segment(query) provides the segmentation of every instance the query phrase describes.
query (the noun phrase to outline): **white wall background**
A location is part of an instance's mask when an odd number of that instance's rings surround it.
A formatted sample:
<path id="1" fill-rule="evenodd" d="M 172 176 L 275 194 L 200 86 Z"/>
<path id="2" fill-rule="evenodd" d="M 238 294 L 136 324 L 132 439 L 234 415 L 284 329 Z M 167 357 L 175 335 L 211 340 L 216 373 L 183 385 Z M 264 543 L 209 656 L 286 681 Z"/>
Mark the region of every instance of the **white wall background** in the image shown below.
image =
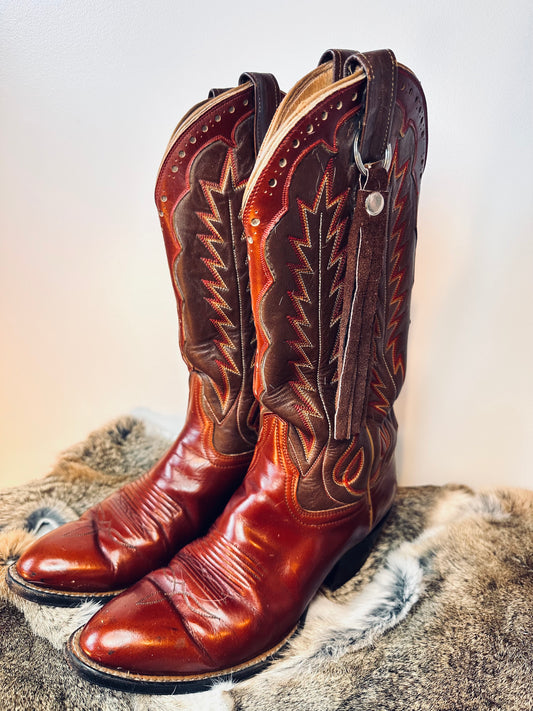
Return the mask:
<path id="1" fill-rule="evenodd" d="M 183 2 L 176 0 L 3 0 L 0 6 L 1 175 L 0 204 L 0 485 L 14 484 L 45 474 L 59 451 L 111 418 L 141 404 L 162 412 L 183 413 L 186 405 L 186 371 L 178 356 L 175 308 L 153 196 L 157 167 L 175 122 L 213 86 L 233 86 L 242 70 L 273 71 L 285 89 L 316 65 L 322 51 L 331 46 L 365 49 L 388 47 L 420 77 L 426 92 L 429 109 L 429 161 L 422 189 L 419 225 L 419 244 L 407 384 L 398 407 L 401 434 L 400 469 L 402 484 L 460 481 L 476 486 L 501 484 L 533 487 L 533 468 L 528 458 L 533 438 L 532 315 L 533 300 L 532 129 L 533 14 L 531 1 L 419 0 L 356 2 L 283 1 Z"/>

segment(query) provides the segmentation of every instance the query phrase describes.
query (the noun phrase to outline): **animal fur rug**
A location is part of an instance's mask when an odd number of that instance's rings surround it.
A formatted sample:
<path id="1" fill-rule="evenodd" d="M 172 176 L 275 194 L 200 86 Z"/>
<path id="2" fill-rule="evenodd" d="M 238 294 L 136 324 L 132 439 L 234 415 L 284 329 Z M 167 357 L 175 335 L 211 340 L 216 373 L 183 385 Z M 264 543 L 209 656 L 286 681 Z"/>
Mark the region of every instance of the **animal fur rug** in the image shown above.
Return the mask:
<path id="1" fill-rule="evenodd" d="M 51 474 L 28 485 L 0 492 L 0 710 L 5 711 L 120 711 L 124 710 L 267 711 L 294 709 L 301 711 L 454 711 L 483 710 L 525 711 L 533 709 L 533 492 L 508 489 L 477 493 L 463 486 L 402 488 L 375 548 L 360 573 L 333 594 L 320 591 L 311 606 L 303 629 L 277 661 L 256 677 L 236 684 L 222 683 L 206 692 L 181 696 L 144 696 L 106 690 L 78 678 L 63 658 L 62 646 L 72 631 L 87 621 L 97 608 L 92 602 L 73 609 L 43 607 L 16 597 L 6 588 L 5 568 L 16 559 L 33 538 L 79 514 L 131 478 L 139 475 L 155 462 L 169 445 L 169 438 L 144 418 L 125 416 L 91 434 L 86 441 L 64 452 Z"/>

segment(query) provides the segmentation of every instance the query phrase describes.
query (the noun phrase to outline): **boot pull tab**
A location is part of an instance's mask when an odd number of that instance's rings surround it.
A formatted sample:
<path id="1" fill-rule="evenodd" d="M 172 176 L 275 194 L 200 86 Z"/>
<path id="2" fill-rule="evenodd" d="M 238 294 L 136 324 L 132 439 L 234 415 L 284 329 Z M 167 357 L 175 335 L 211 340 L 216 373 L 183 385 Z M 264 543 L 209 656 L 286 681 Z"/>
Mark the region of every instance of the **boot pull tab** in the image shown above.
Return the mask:
<path id="1" fill-rule="evenodd" d="M 208 94 L 208 99 L 212 99 L 215 98 L 229 90 L 229 88 L 211 88 Z"/>
<path id="2" fill-rule="evenodd" d="M 355 53 L 345 61 L 345 75 L 352 73 L 358 65 L 363 68 L 367 77 L 365 112 L 360 130 L 354 141 L 354 158 L 360 173 L 360 182 L 348 237 L 347 258 L 340 332 L 339 373 L 334 424 L 334 438 L 341 440 L 356 436 L 364 428 L 372 350 L 372 342 L 379 292 L 384 266 L 388 235 L 389 195 L 389 170 L 392 155 L 389 143 L 392 117 L 395 102 L 397 66 L 393 54 L 388 49 L 364 54 Z"/>
<path id="3" fill-rule="evenodd" d="M 256 156 L 265 136 L 274 114 L 283 97 L 276 79 L 271 73 L 244 72 L 239 79 L 239 85 L 251 80 L 254 89 L 255 99 L 254 137 L 255 149 Z"/>
<path id="4" fill-rule="evenodd" d="M 344 76 L 352 75 L 359 65 L 364 70 L 366 77 L 366 96 L 365 109 L 359 135 L 359 143 L 358 150 L 365 164 L 374 163 L 382 160 L 390 139 L 392 116 L 396 99 L 397 85 L 397 63 L 393 52 L 387 49 L 362 53 L 356 52 L 346 59 L 344 69 Z"/>
<path id="5" fill-rule="evenodd" d="M 345 76 L 344 71 L 346 60 L 354 55 L 354 51 L 347 49 L 327 49 L 322 55 L 319 61 L 319 65 L 332 61 L 333 63 L 333 82 L 338 81 Z"/>

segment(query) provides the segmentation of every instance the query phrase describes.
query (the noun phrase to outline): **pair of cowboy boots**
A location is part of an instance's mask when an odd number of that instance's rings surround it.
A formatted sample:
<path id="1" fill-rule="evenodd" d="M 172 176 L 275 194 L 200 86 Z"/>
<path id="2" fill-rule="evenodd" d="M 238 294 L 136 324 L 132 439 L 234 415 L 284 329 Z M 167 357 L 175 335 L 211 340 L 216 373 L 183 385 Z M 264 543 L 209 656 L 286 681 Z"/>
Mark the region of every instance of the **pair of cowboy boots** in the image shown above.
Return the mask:
<path id="1" fill-rule="evenodd" d="M 262 668 L 293 634 L 321 583 L 339 586 L 356 570 L 367 542 L 392 505 L 396 487 L 394 456 L 397 425 L 392 406 L 404 381 L 410 296 L 413 279 L 417 204 L 427 145 L 425 98 L 417 78 L 386 50 L 362 54 L 346 50 L 332 50 L 283 98 L 272 75 L 244 74 L 236 89 L 213 91 L 209 99 L 193 108 L 176 128 L 161 166 L 155 191 L 179 313 L 181 350 L 190 372 L 190 397 L 185 429 L 156 468 L 72 522 L 36 541 L 10 571 L 10 586 L 22 595 L 44 603 L 68 604 L 88 598 L 110 600 L 69 642 L 70 660 L 86 678 L 118 689 L 163 693 L 206 689 L 218 678 L 242 678 Z"/>

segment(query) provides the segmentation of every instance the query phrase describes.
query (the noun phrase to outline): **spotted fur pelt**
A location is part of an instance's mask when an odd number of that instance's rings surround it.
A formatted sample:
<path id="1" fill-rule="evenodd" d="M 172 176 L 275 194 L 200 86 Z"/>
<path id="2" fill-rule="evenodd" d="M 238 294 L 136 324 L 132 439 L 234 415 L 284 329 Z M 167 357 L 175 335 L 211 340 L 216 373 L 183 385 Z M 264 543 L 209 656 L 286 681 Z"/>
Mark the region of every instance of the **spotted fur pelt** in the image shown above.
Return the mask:
<path id="1" fill-rule="evenodd" d="M 12 596 L 5 583 L 5 569 L 34 537 L 72 518 L 122 484 L 151 466 L 168 446 L 167 434 L 141 417 L 121 417 L 62 455 L 52 473 L 40 481 L 0 493 L 0 707 L 5 711 L 120 711 L 124 709 L 139 711 L 270 711 L 290 709 L 301 711 L 452 711 L 485 710 L 524 711 L 533 710 L 533 492 L 508 489 L 477 493 L 463 486 L 402 488 L 376 545 L 361 572 L 335 593 L 320 592 L 310 607 L 304 627 L 278 660 L 260 675 L 238 684 L 223 683 L 204 693 L 181 696 L 145 696 L 108 691 L 78 678 L 63 659 L 62 647 L 66 638 L 98 609 L 89 603 L 73 609 L 43 607 Z"/>

